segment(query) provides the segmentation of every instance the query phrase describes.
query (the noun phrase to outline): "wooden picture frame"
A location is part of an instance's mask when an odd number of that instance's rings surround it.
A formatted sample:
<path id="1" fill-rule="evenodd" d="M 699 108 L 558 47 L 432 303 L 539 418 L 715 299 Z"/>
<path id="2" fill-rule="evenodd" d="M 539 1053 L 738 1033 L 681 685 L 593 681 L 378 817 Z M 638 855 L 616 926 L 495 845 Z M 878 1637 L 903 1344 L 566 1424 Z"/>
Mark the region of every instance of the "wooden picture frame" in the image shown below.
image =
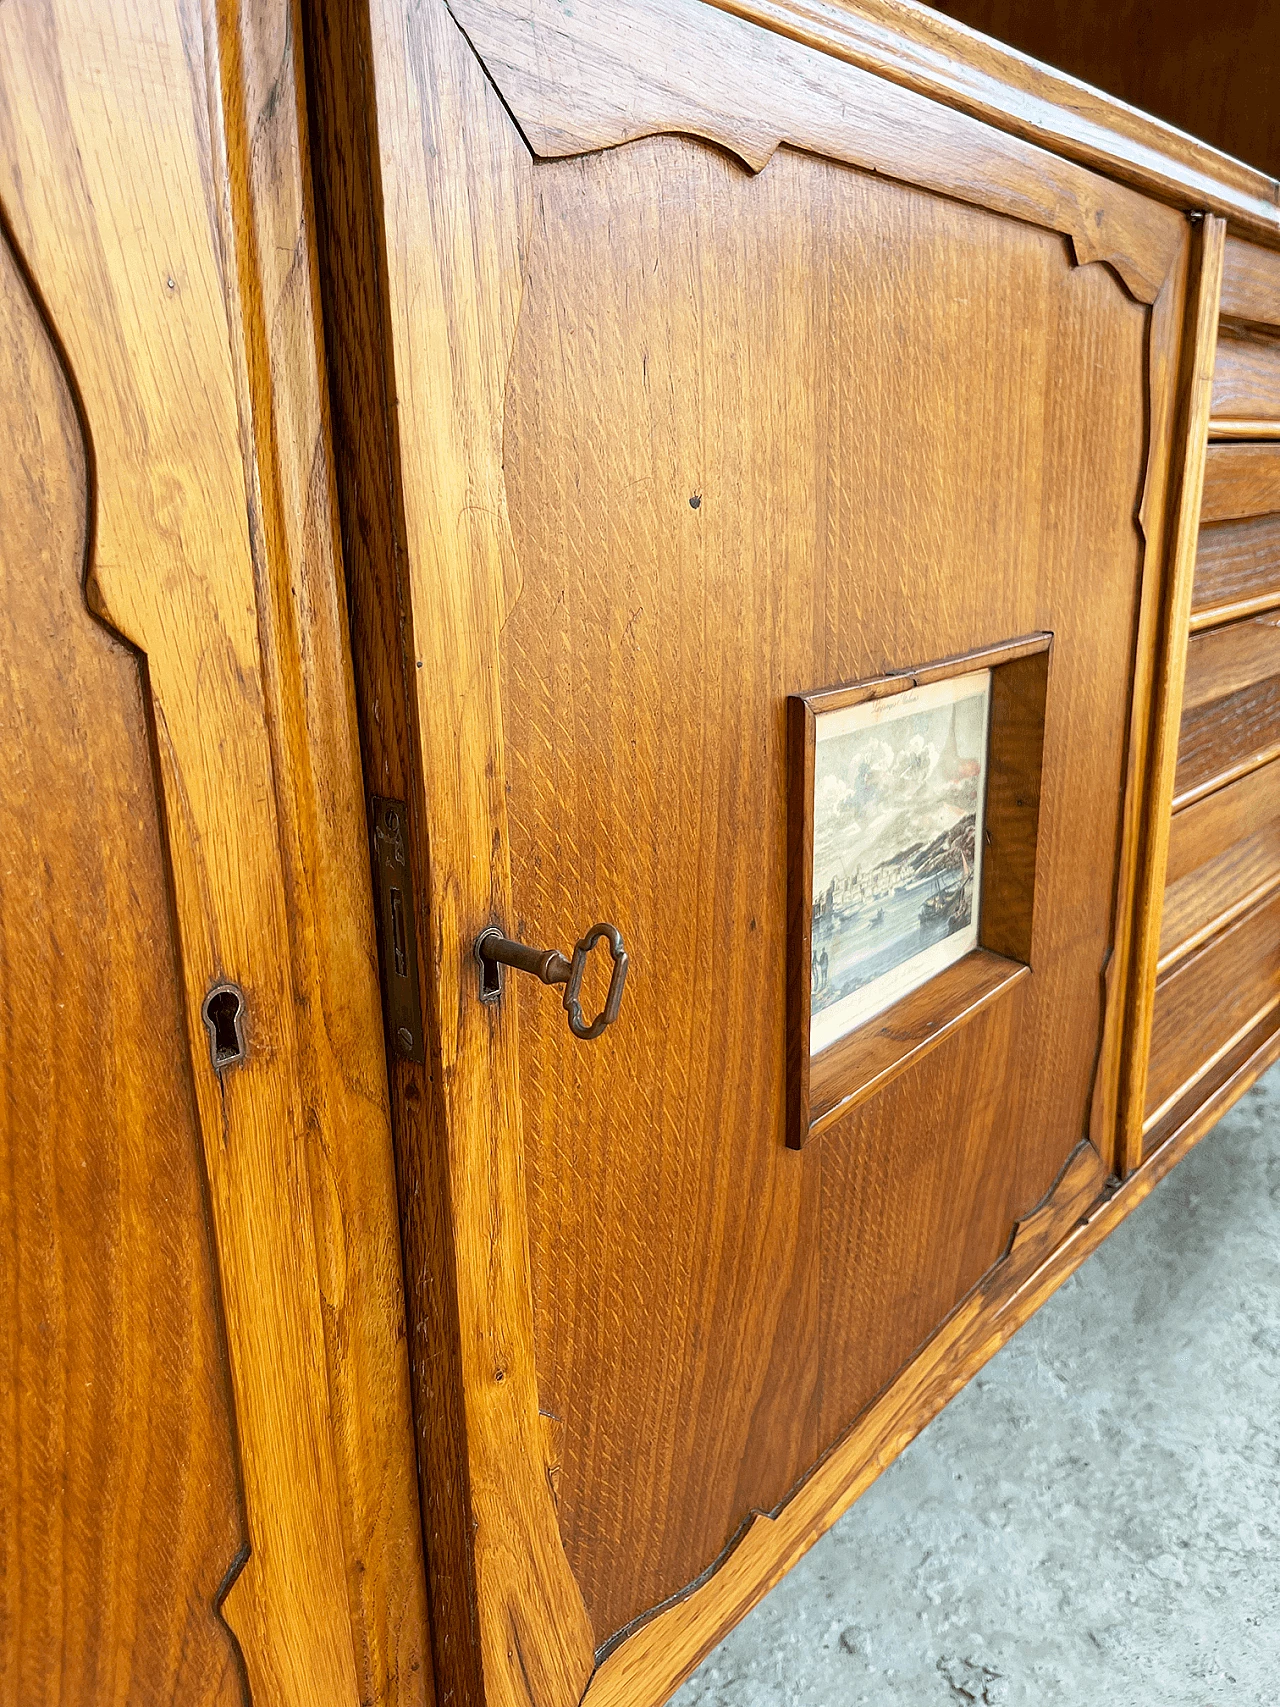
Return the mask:
<path id="1" fill-rule="evenodd" d="M 1052 633 L 1041 632 L 902 672 L 787 698 L 788 798 L 787 1145 L 797 1149 L 858 1106 L 1031 971 L 1035 883 L 1045 711 Z M 975 850 L 972 904 L 976 919 L 969 950 L 811 1054 L 815 765 L 819 719 L 827 714 L 989 671 L 985 785 L 976 822 L 982 845 Z"/>

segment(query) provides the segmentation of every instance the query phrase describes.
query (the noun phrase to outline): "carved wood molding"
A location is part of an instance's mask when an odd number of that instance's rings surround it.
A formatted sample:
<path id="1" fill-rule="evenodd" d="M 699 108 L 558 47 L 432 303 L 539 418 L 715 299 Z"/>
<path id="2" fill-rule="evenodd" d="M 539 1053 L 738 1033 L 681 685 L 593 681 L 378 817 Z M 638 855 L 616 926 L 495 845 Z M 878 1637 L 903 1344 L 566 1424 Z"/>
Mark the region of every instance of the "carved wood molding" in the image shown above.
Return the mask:
<path id="1" fill-rule="evenodd" d="M 289 5 L 207 14 L 200 0 L 155 7 L 101 0 L 88 19 L 68 0 L 20 0 L 0 11 L 0 193 L 63 341 L 91 436 L 97 503 L 86 593 L 94 612 L 146 658 L 185 999 L 190 1066 L 207 1167 L 248 1529 L 248 1557 L 230 1566 L 217 1603 L 240 1646 L 253 1700 L 309 1707 L 431 1698 L 419 1519 L 416 1509 L 380 1013 L 372 966 L 362 804 L 307 235 L 294 22 Z M 226 978 L 244 991 L 244 1060 L 216 1072 L 200 1008 L 211 985 Z"/>
<path id="2" fill-rule="evenodd" d="M 729 150 L 758 172 L 783 143 L 1063 233 L 1071 239 L 1078 262 L 1111 264 L 1136 298 L 1153 303 L 1179 249 L 1181 222 L 1176 213 L 1125 187 L 907 88 L 895 86 L 820 47 L 794 40 L 698 0 L 617 0 L 607 6 L 562 7 L 553 0 L 449 0 L 450 7 L 537 157 L 563 157 L 669 131 L 698 135 Z"/>
<path id="3" fill-rule="evenodd" d="M 1280 182 L 1166 123 L 944 15 L 908 0 L 705 0 L 710 5 L 836 55 L 1087 166 L 1185 209 L 1209 208 L 1274 239 L 1280 238 Z"/>

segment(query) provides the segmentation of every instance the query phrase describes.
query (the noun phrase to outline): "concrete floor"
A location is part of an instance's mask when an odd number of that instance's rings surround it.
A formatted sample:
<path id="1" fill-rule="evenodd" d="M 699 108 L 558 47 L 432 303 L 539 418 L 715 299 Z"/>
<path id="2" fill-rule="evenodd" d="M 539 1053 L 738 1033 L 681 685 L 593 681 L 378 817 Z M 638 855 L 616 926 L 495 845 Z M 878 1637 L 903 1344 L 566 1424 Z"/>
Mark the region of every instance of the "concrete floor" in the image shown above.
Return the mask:
<path id="1" fill-rule="evenodd" d="M 1280 1700 L 1280 1065 L 1191 1153 L 706 1662 L 673 1699 L 681 1707 L 855 1707 L 950 1707 L 966 1703 L 1021 1707 L 1276 1707 Z"/>

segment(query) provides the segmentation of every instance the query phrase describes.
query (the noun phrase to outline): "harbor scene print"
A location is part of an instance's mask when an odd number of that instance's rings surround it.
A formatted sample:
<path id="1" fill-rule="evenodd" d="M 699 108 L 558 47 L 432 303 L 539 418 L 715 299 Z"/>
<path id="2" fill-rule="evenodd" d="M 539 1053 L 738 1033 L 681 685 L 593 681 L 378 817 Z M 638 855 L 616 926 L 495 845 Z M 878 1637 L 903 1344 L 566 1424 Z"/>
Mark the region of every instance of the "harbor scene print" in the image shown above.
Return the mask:
<path id="1" fill-rule="evenodd" d="M 977 946 L 991 672 L 983 670 L 817 716 L 815 731 L 811 953 L 810 1053 L 818 1053 Z"/>

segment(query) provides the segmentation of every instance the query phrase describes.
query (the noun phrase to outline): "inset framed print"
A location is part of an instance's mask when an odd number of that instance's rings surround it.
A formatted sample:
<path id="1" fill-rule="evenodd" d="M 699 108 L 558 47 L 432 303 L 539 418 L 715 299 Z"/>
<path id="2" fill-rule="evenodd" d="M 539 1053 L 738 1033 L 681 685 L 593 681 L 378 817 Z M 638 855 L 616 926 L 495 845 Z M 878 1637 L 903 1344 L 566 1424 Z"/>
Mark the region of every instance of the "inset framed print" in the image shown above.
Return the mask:
<path id="1" fill-rule="evenodd" d="M 1043 633 L 896 675 L 793 697 L 788 702 L 790 771 L 788 913 L 788 1143 L 797 1147 L 872 1094 L 1030 970 L 1040 775 L 1051 635 Z"/>
<path id="2" fill-rule="evenodd" d="M 815 716 L 809 1050 L 815 1055 L 978 946 L 991 670 L 981 670 Z"/>

